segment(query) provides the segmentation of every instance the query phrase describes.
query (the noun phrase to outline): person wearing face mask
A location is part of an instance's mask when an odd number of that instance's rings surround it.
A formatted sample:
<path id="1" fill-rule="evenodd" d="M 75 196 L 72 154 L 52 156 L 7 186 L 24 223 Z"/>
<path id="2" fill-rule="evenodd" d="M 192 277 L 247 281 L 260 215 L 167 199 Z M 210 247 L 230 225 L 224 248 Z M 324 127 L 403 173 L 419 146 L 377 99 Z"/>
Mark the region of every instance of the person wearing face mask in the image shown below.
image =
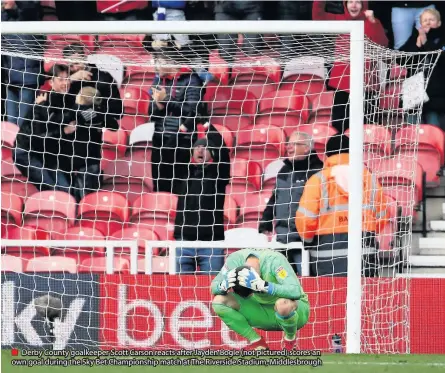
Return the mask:
<path id="1" fill-rule="evenodd" d="M 177 260 L 176 265 L 177 273 L 195 273 L 199 267 L 200 272 L 206 274 L 211 273 L 215 274 L 220 271 L 224 263 L 224 249 L 211 248 L 211 241 L 224 241 L 224 216 L 225 190 L 230 178 L 230 154 L 221 134 L 211 125 L 207 123 L 203 126 L 206 130 L 206 136 L 195 141 L 192 151 L 192 159 L 188 167 L 188 175 L 181 185 L 179 191 L 175 223 L 174 238 L 178 241 L 209 241 L 209 247 L 200 249 L 190 248 L 177 248 L 176 256 Z"/>
<path id="2" fill-rule="evenodd" d="M 445 79 L 445 29 L 441 22 L 441 15 L 435 8 L 428 8 L 422 12 L 420 19 L 420 29 L 414 28 L 412 35 L 408 40 L 399 50 L 409 52 L 423 52 L 434 51 L 442 49 L 442 52 L 435 67 L 432 72 L 426 90 L 429 100 L 423 106 L 423 120 L 426 124 L 430 124 L 438 127 L 445 131 L 445 87 L 444 83 Z M 418 122 L 415 114 L 411 121 L 408 115 L 408 121 L 414 123 Z M 422 55 L 419 59 L 426 58 Z M 416 66 L 416 64 L 410 63 L 410 65 Z M 414 71 L 410 73 L 417 73 Z M 419 63 L 423 62 L 419 60 Z"/>
<path id="3" fill-rule="evenodd" d="M 301 242 L 301 239 L 296 229 L 294 219 L 305 184 L 312 175 L 322 169 L 323 164 L 315 153 L 312 152 L 313 148 L 312 138 L 306 133 L 295 131 L 289 138 L 287 145 L 287 154 L 288 158 L 284 160 L 284 164 L 277 175 L 275 188 L 264 212 L 259 227 L 259 233 L 268 233 L 273 231 L 275 220 L 275 232 L 277 236 L 277 242 L 285 244 L 292 242 Z M 302 254 L 300 249 L 288 249 L 284 254 L 292 265 L 296 273 L 301 275 L 301 266 Z"/>
<path id="4" fill-rule="evenodd" d="M 373 42 L 386 47 L 388 46 L 388 40 L 383 27 L 379 20 L 374 16 L 374 12 L 368 8 L 368 1 L 351 0 L 343 2 L 345 12 L 342 14 L 329 13 L 325 11 L 325 1 L 314 1 L 313 8 L 313 16 L 317 20 L 364 20 L 364 35 Z M 349 104 L 350 82 L 350 64 L 342 61 L 336 61 L 331 69 L 328 84 L 330 88 L 335 90 L 332 114 L 332 125 L 338 132 L 343 133 L 349 128 Z M 335 55 L 342 56 L 349 56 L 350 48 L 349 35 L 339 35 L 335 44 Z M 370 105 L 372 105 L 370 97 L 366 97 L 365 102 Z M 365 106 L 365 115 L 368 111 Z M 370 78 L 365 75 L 365 79 Z M 368 81 L 364 83 L 368 86 Z"/>

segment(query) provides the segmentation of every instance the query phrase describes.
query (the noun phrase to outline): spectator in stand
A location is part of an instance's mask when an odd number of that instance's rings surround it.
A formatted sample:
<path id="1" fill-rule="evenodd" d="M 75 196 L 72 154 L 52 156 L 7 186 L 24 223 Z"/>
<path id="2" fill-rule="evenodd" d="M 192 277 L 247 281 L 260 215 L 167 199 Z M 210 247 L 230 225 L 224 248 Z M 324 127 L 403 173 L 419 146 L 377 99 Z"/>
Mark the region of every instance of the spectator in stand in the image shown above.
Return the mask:
<path id="1" fill-rule="evenodd" d="M 39 94 L 35 100 L 35 104 L 24 120 L 17 135 L 13 156 L 15 165 L 25 177 L 41 191 L 53 189 L 66 191 L 70 183 L 70 175 L 59 168 L 57 156 L 60 150 L 59 140 L 63 133 L 63 125 L 64 119 L 67 114 L 67 108 L 73 107 L 74 99 L 68 94 L 70 87 L 69 70 L 68 66 L 55 64 L 51 70 L 51 92 Z"/>
<path id="2" fill-rule="evenodd" d="M 224 241 L 224 216 L 225 190 L 230 178 L 230 159 L 229 150 L 224 142 L 223 138 L 213 126 L 207 123 L 203 126 L 207 129 L 206 137 L 198 140 L 194 143 L 192 160 L 188 167 L 188 178 L 182 182 L 180 187 L 175 224 L 174 238 L 178 241 L 209 241 L 209 246 L 211 247 L 211 241 Z M 193 273 L 199 269 L 202 274 L 217 274 L 223 267 L 225 248 L 177 248 L 177 273 Z"/>
<path id="3" fill-rule="evenodd" d="M 152 174 L 155 191 L 160 191 L 178 194 L 181 189 L 181 184 L 187 177 L 188 164 L 190 160 L 190 150 L 196 138 L 196 121 L 199 116 L 205 116 L 201 103 L 202 81 L 194 71 L 188 68 L 183 68 L 174 60 L 180 56 L 175 49 L 165 48 L 154 53 L 157 75 L 149 92 L 152 98 L 151 118 L 155 124 L 155 128 L 152 143 Z"/>
<path id="4" fill-rule="evenodd" d="M 344 14 L 325 13 L 324 2 L 320 1 L 314 1 L 313 8 L 313 15 L 317 15 L 315 19 L 322 20 L 364 20 L 365 32 L 366 37 L 372 41 L 383 46 L 388 46 L 388 41 L 384 30 L 379 20 L 374 17 L 374 11 L 367 9 L 367 1 L 352 0 L 344 2 L 345 11 Z M 350 76 L 350 64 L 343 62 L 335 62 L 331 70 L 328 84 L 330 88 L 335 89 L 334 102 L 332 113 L 332 126 L 342 133 L 349 128 L 349 98 Z M 336 40 L 335 53 L 339 55 L 349 55 L 349 36 L 340 35 Z M 365 102 L 370 103 L 371 100 L 367 98 Z M 365 114 L 368 110 L 365 107 Z"/>
<path id="5" fill-rule="evenodd" d="M 412 35 L 404 45 L 400 47 L 400 51 L 413 52 L 422 52 L 435 51 L 440 49 L 444 50 L 441 54 L 436 65 L 431 74 L 426 91 L 430 101 L 423 104 L 424 123 L 431 124 L 437 126 L 445 131 L 445 42 L 445 28 L 441 22 L 441 14 L 434 8 L 427 8 L 421 13 L 420 20 L 421 27 L 418 29 L 414 28 Z M 414 124 L 417 120 L 417 115 L 415 115 Z M 422 55 L 419 59 L 426 58 Z M 412 121 L 409 115 L 408 121 Z"/>
<path id="6" fill-rule="evenodd" d="M 345 9 L 344 1 L 326 1 L 314 0 L 312 7 L 312 20 L 344 20 L 348 13 L 346 7 Z"/>
<path id="7" fill-rule="evenodd" d="M 186 1 L 152 1 L 152 7 L 157 10 L 153 14 L 153 19 L 156 21 L 184 21 L 186 20 L 184 11 L 187 3 Z M 160 48 L 167 46 L 167 42 L 173 36 L 175 40 L 175 44 L 180 48 L 186 45 L 190 42 L 189 38 L 187 34 L 176 34 L 172 35 L 166 34 L 152 34 L 153 41 L 153 48 Z"/>
<path id="8" fill-rule="evenodd" d="M 417 29 L 421 28 L 420 16 L 425 9 L 435 8 L 435 1 L 394 1 L 390 3 L 392 4 L 391 15 L 392 27 L 394 39 L 394 49 L 399 50 L 408 40 L 412 34 L 413 26 Z"/>
<path id="9" fill-rule="evenodd" d="M 218 1 L 215 6 L 214 10 L 215 14 L 215 20 L 220 21 L 258 20 L 263 20 L 263 4 L 259 1 Z M 228 61 L 233 61 L 235 55 L 238 50 L 237 45 L 238 35 L 234 34 L 219 34 L 217 37 L 221 57 Z M 248 54 L 254 53 L 258 48 L 261 39 L 260 35 L 244 35 L 243 47 L 243 51 Z"/>
<path id="10" fill-rule="evenodd" d="M 276 9 L 277 15 L 277 19 L 287 21 L 296 20 L 307 21 L 312 20 L 312 1 L 279 1 L 270 4 Z M 280 35 L 280 39 L 283 46 L 290 49 L 298 49 L 303 43 L 298 43 L 305 36 L 293 35 Z"/>
<path id="11" fill-rule="evenodd" d="M 42 65 L 40 60 L 36 59 L 2 55 L 2 75 L 7 75 L 5 78 L 7 86 L 5 103 L 7 120 L 21 126 L 30 111 L 36 98 L 36 91 L 42 82 L 43 78 L 41 74 L 42 70 Z M 22 1 L 18 2 L 9 0 L 1 2 L 2 10 L 2 22 L 23 21 L 38 21 L 42 19 L 42 14 L 39 2 L 33 1 Z M 43 41 L 38 35 L 22 35 L 10 34 L 8 35 L 2 35 L 2 47 L 18 53 L 37 54 L 44 50 L 40 46 Z"/>
<path id="12" fill-rule="evenodd" d="M 296 215 L 296 226 L 300 237 L 304 240 L 306 248 L 310 250 L 310 268 L 312 276 L 347 276 L 347 252 L 356 248 L 348 248 L 348 229 L 349 177 L 353 177 L 353 173 L 349 169 L 349 140 L 346 135 L 331 137 L 326 146 L 326 158 L 323 170 L 310 177 L 305 186 Z M 363 267 L 365 276 L 373 277 L 377 275 L 378 263 L 378 244 L 376 240 L 376 234 L 387 224 L 386 201 L 383 190 L 374 176 L 369 173 L 365 167 L 363 180 Z"/>
<path id="13" fill-rule="evenodd" d="M 275 232 L 277 236 L 276 241 L 285 244 L 293 242 L 302 242 L 295 226 L 295 217 L 299 202 L 304 189 L 304 185 L 311 176 L 323 168 L 323 164 L 315 153 L 312 152 L 313 144 L 311 137 L 306 133 L 295 131 L 289 138 L 287 144 L 287 159 L 285 159 L 283 166 L 277 175 L 275 188 L 271 197 L 264 211 L 259 228 L 259 233 L 268 233 L 273 231 L 273 223 L 275 219 Z M 287 249 L 283 255 L 287 256 L 289 263 L 291 263 L 296 273 L 302 275 L 301 266 L 302 254 L 300 249 Z"/>
<path id="14" fill-rule="evenodd" d="M 76 95 L 74 108 L 69 113 L 67 121 L 69 123 L 64 128 L 64 134 L 60 139 L 60 149 L 59 164 L 61 168 L 66 170 L 72 174 L 71 192 L 78 202 L 87 194 L 96 191 L 100 188 L 100 179 L 101 171 L 100 167 L 103 129 L 107 128 L 113 130 L 117 130 L 119 126 L 115 118 L 106 115 L 102 109 L 102 104 L 103 100 L 102 95 L 96 88 L 90 86 L 86 86 L 81 88 L 80 92 Z"/>
<path id="15" fill-rule="evenodd" d="M 108 116 L 112 116 L 115 119 L 120 119 L 123 114 L 123 106 L 118 86 L 113 77 L 108 72 L 98 69 L 94 64 L 85 64 L 85 50 L 83 44 L 79 43 L 73 43 L 63 48 L 63 57 L 72 61 L 70 68 L 71 89 L 70 92 L 75 95 L 84 87 L 90 86 L 96 88 L 102 95 L 102 103 L 101 108 Z"/>
<path id="16" fill-rule="evenodd" d="M 102 15 L 103 20 L 108 21 L 131 21 L 145 18 L 141 13 L 148 5 L 148 1 L 109 1 L 102 0 L 96 1 L 97 7 L 97 12 Z"/>

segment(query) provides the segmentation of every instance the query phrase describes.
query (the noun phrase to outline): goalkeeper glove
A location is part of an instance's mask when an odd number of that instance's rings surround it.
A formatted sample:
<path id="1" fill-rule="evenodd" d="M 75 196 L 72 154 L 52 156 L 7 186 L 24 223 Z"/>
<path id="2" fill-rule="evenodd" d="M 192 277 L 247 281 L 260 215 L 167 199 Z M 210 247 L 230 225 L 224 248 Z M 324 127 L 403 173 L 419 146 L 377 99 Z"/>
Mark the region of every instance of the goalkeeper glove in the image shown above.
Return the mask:
<path id="1" fill-rule="evenodd" d="M 253 290 L 257 292 L 269 293 L 270 294 L 272 290 L 272 286 L 268 282 L 264 281 L 256 271 L 252 268 L 248 269 L 249 268 L 243 268 L 238 274 L 238 280 L 240 285 Z"/>
<path id="2" fill-rule="evenodd" d="M 226 292 L 235 285 L 236 278 L 236 274 L 235 269 L 232 269 L 225 274 L 224 278 L 220 284 L 218 286 L 219 291 L 220 291 L 224 293 L 228 293 Z"/>

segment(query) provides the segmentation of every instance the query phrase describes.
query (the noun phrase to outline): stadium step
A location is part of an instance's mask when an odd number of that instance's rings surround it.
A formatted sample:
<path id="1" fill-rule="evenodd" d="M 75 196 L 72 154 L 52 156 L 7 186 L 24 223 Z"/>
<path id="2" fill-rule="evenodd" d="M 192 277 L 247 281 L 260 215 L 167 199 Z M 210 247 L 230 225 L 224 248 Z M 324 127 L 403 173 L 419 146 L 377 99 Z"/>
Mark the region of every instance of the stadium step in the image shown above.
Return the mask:
<path id="1" fill-rule="evenodd" d="M 445 269 L 445 255 L 410 255 L 408 258 L 409 264 L 413 267 L 444 267 Z"/>
<path id="2" fill-rule="evenodd" d="M 426 272 L 432 269 L 418 268 L 415 269 L 418 271 L 411 271 L 411 273 L 404 273 L 396 274 L 397 279 L 398 278 L 445 278 L 445 271 L 437 272 Z"/>
<path id="3" fill-rule="evenodd" d="M 431 230 L 439 232 L 445 232 L 445 220 L 432 220 L 434 221 L 430 221 L 430 224 Z"/>
<path id="4" fill-rule="evenodd" d="M 441 255 L 445 256 L 445 237 L 435 236 L 437 237 L 423 237 L 419 238 L 419 246 L 420 254 L 423 255 Z"/>

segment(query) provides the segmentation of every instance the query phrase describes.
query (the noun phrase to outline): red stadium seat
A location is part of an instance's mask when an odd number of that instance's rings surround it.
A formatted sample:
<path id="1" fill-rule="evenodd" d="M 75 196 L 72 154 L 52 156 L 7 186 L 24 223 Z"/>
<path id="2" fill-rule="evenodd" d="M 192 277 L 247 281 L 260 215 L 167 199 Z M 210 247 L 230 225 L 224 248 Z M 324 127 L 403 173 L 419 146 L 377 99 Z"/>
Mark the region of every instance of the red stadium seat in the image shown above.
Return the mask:
<path id="1" fill-rule="evenodd" d="M 24 224 L 42 229 L 49 232 L 65 231 L 69 226 L 73 225 L 76 217 L 76 201 L 74 197 L 67 193 L 59 191 L 42 191 L 31 196 L 26 200 L 24 210 Z"/>
<path id="2" fill-rule="evenodd" d="M 74 259 L 79 263 L 92 256 L 105 256 L 106 250 L 104 246 L 100 247 L 92 246 L 83 247 L 77 246 L 71 247 L 54 247 L 52 250 L 52 255 L 62 256 Z M 75 226 L 77 227 L 68 228 L 64 233 L 56 232 L 50 236 L 54 240 L 67 241 L 69 240 L 74 241 L 92 241 L 94 240 L 101 241 L 105 240 L 104 235 L 99 231 L 95 229 Z"/>
<path id="3" fill-rule="evenodd" d="M 236 132 L 245 128 L 252 124 L 252 118 L 249 116 L 229 115 L 231 116 L 212 116 L 209 121 L 214 125 L 219 125 L 223 126 L 232 133 Z"/>
<path id="4" fill-rule="evenodd" d="M 285 114 L 280 114 L 263 114 L 255 116 L 254 125 L 257 126 L 259 125 L 264 126 L 272 126 L 281 128 L 286 136 L 290 136 L 291 133 L 298 130 L 302 124 L 300 116 L 293 116 Z"/>
<path id="5" fill-rule="evenodd" d="M 440 128 L 430 125 L 422 125 L 418 126 L 411 126 L 400 129 L 396 134 L 395 141 L 395 154 L 401 154 L 407 158 L 416 159 L 426 173 L 426 179 L 428 186 L 436 187 L 440 185 L 439 173 L 442 167 L 445 163 L 444 159 L 445 157 L 445 134 Z"/>
<path id="6" fill-rule="evenodd" d="M 26 268 L 26 272 L 46 272 L 53 273 L 57 272 L 72 273 L 77 273 L 77 263 L 75 259 L 66 257 L 52 256 L 46 257 L 40 257 L 34 258 L 28 261 Z"/>
<path id="7" fill-rule="evenodd" d="M 284 154 L 285 140 L 285 136 L 283 132 L 280 128 L 273 126 L 255 125 L 238 132 L 237 141 L 237 146 L 235 152 L 236 157 L 257 161 L 263 169 L 270 163 Z"/>
<path id="8" fill-rule="evenodd" d="M 234 198 L 233 199 L 231 195 L 226 195 L 225 197 L 224 212 L 224 224 L 226 228 L 231 228 L 236 222 L 238 214 L 238 205 Z"/>
<path id="9" fill-rule="evenodd" d="M 266 192 L 266 191 L 271 193 L 275 187 L 276 183 L 276 178 L 278 173 L 284 165 L 283 160 L 279 159 L 277 159 L 277 160 L 269 164 L 266 168 L 264 172 L 264 175 L 262 187 L 262 191 Z"/>
<path id="10" fill-rule="evenodd" d="M 299 91 L 307 95 L 311 96 L 320 94 L 326 90 L 325 80 L 321 77 L 317 75 L 311 74 L 298 73 L 292 74 L 286 76 L 281 84 L 280 89 L 287 90 L 294 90 Z"/>
<path id="11" fill-rule="evenodd" d="M 279 83 L 281 79 L 281 67 L 279 63 L 272 58 L 262 57 L 245 57 L 241 58 L 238 58 L 232 68 L 231 81 L 235 84 L 242 82 L 250 83 L 255 82 L 263 83 L 272 82 Z"/>
<path id="12" fill-rule="evenodd" d="M 388 159 L 377 159 L 372 162 L 368 162 L 368 167 L 372 173 L 376 175 L 386 194 L 395 200 L 398 205 L 402 207 L 402 216 L 409 216 L 414 214 L 413 210 L 423 198 L 422 179 L 422 175 L 423 171 L 421 166 L 416 162 L 409 158 L 396 157 Z"/>
<path id="13" fill-rule="evenodd" d="M 1 236 L 4 237 L 4 231 L 7 227 L 22 226 L 23 199 L 16 195 L 3 192 L 1 194 Z"/>
<path id="14" fill-rule="evenodd" d="M 2 159 L 12 159 L 12 151 L 14 148 L 16 137 L 19 130 L 19 126 L 13 123 L 5 121 L 1 121 L 1 137 L 2 155 Z"/>
<path id="15" fill-rule="evenodd" d="M 159 257 L 153 257 L 152 262 L 152 272 L 155 273 L 168 273 L 169 271 L 169 258 L 167 257 L 161 257 L 157 256 Z M 139 266 L 140 261 L 142 265 L 143 265 L 143 261 L 142 263 L 140 260 L 138 263 L 138 268 L 140 268 Z M 145 270 L 144 270 L 140 272 L 145 272 Z"/>
<path id="16" fill-rule="evenodd" d="M 100 273 L 102 272 L 106 272 L 106 257 L 94 257 L 84 260 L 78 267 L 78 273 L 92 273 L 96 272 Z M 114 273 L 128 273 L 130 268 L 130 264 L 128 259 L 119 257 L 115 257 L 114 260 L 113 267 Z"/>
<path id="17" fill-rule="evenodd" d="M 78 213 L 79 226 L 93 228 L 98 230 L 105 236 L 109 236 L 114 232 L 121 229 L 128 220 L 130 211 L 128 200 L 123 196 L 117 193 L 102 191 L 101 192 L 91 193 L 87 195 L 80 201 Z"/>
<path id="18" fill-rule="evenodd" d="M 209 71 L 214 77 L 214 78 L 220 82 L 220 84 L 227 85 L 229 78 L 229 67 L 226 61 L 223 60 L 219 55 L 218 50 L 210 50 L 209 57 Z"/>
<path id="19" fill-rule="evenodd" d="M 55 48 L 62 49 L 66 46 L 75 43 L 80 43 L 84 45 L 90 52 L 94 50 L 96 41 L 94 35 L 63 34 L 48 34 L 46 41 L 46 48 Z"/>
<path id="20" fill-rule="evenodd" d="M 308 96 L 308 98 L 311 104 L 311 117 L 316 117 L 319 121 L 321 117 L 328 117 L 328 120 L 330 120 L 332 115 L 332 109 L 334 102 L 334 91 L 329 91 L 325 92 Z"/>
<path id="21" fill-rule="evenodd" d="M 120 121 L 119 120 L 119 125 L 121 129 L 125 131 L 130 132 L 137 127 L 144 124 L 148 121 L 146 117 L 145 116 L 135 115 L 124 115 Z"/>
<path id="22" fill-rule="evenodd" d="M 38 192 L 38 189 L 32 184 L 27 182 L 27 179 L 20 172 L 13 163 L 11 159 L 7 160 L 2 158 L 1 165 L 1 191 L 10 194 L 15 194 L 21 197 L 25 201 L 30 196 Z"/>
<path id="23" fill-rule="evenodd" d="M 397 202 L 393 198 L 389 196 L 385 196 L 387 200 L 387 203 L 386 207 L 388 216 L 390 220 L 385 226 L 382 231 L 378 233 L 377 238 L 379 245 L 379 251 L 390 252 L 394 248 L 395 240 L 395 236 L 394 236 L 397 231 Z"/>
<path id="24" fill-rule="evenodd" d="M 208 101 L 208 108 L 210 113 L 214 116 L 243 115 L 246 116 L 253 116 L 257 110 L 257 99 L 251 92 L 230 87 L 226 87 L 218 86 L 214 96 L 210 97 L 206 94 L 205 100 Z"/>
<path id="25" fill-rule="evenodd" d="M 120 95 L 122 99 L 125 114 L 139 115 L 148 117 L 149 113 L 150 99 L 149 93 L 135 86 L 127 85 L 120 89 Z"/>
<path id="26" fill-rule="evenodd" d="M 144 194 L 134 201 L 130 221 L 133 223 L 138 223 L 140 227 L 156 232 L 161 240 L 173 239 L 174 222 L 176 214 L 177 203 L 178 199 L 176 195 L 164 192 L 156 192 L 148 194 Z"/>
<path id="27" fill-rule="evenodd" d="M 13 240 L 45 240 L 49 239 L 49 234 L 32 226 L 24 226 L 22 227 L 15 227 L 7 230 L 4 239 Z M 1 247 L 2 254 L 18 256 L 25 260 L 40 256 L 50 256 L 50 251 L 48 247 L 46 247 L 35 245 L 37 246 L 15 246 Z"/>
<path id="28" fill-rule="evenodd" d="M 391 83 L 386 86 L 384 92 L 379 96 L 380 98 L 379 103 L 379 107 L 384 110 L 388 110 L 395 113 L 396 110 L 399 109 L 402 96 L 402 83 L 394 83 L 396 84 Z"/>
<path id="29" fill-rule="evenodd" d="M 298 128 L 299 131 L 307 133 L 312 136 L 314 143 L 314 149 L 320 159 L 323 161 L 326 157 L 325 148 L 326 150 L 326 144 L 329 138 L 337 134 L 337 130 L 332 127 L 328 126 L 324 124 L 317 124 L 313 124 L 303 125 Z"/>
<path id="30" fill-rule="evenodd" d="M 262 217 L 264 211 L 271 196 L 271 193 L 260 192 L 248 194 L 244 203 L 240 207 L 240 211 L 239 216 L 237 222 L 238 225 L 242 225 L 244 227 L 248 227 L 246 223 L 252 224 L 257 226 Z"/>
<path id="31" fill-rule="evenodd" d="M 259 163 L 241 158 L 232 159 L 231 166 L 231 181 L 226 189 L 226 193 L 231 195 L 232 198 L 240 205 L 245 199 L 246 194 L 260 190 L 261 186 L 262 169 Z"/>
<path id="32" fill-rule="evenodd" d="M 127 34 L 124 33 L 120 34 L 98 34 L 98 43 L 100 48 L 111 48 L 116 46 L 121 47 L 140 48 L 141 53 L 144 52 L 143 47 L 143 41 L 145 37 L 145 34 Z"/>
<path id="33" fill-rule="evenodd" d="M 138 248 L 138 256 L 145 256 L 145 241 L 159 241 L 159 237 L 154 231 L 137 226 L 132 226 L 123 229 L 119 231 L 114 232 L 110 239 L 113 240 L 132 241 L 137 240 Z M 114 251 L 115 255 L 130 255 L 130 247 L 123 247 L 121 248 L 115 247 Z M 153 248 L 153 255 L 159 255 L 159 248 Z"/>
<path id="34" fill-rule="evenodd" d="M 364 159 L 365 163 L 374 158 L 380 158 L 391 155 L 391 144 L 392 140 L 390 131 L 386 128 L 382 126 L 378 125 L 364 125 L 364 136 L 363 140 L 364 144 Z M 349 129 L 344 133 L 349 136 L 350 131 Z"/>
<path id="35" fill-rule="evenodd" d="M 242 90 L 246 90 L 253 94 L 258 100 L 260 100 L 266 95 L 272 92 L 276 92 L 278 89 L 278 84 L 276 83 L 271 83 L 267 84 L 261 83 L 252 82 L 254 83 L 246 82 L 237 82 L 234 86 L 234 88 Z"/>
<path id="36" fill-rule="evenodd" d="M 121 129 L 114 131 L 105 129 L 103 132 L 102 158 L 101 161 L 101 168 L 104 169 L 110 161 L 113 161 L 125 155 L 127 149 L 128 137 L 127 132 Z"/>
<path id="37" fill-rule="evenodd" d="M 130 203 L 132 203 L 143 194 L 149 193 L 153 191 L 153 186 L 150 163 L 142 162 L 132 159 L 130 154 L 130 156 L 108 163 L 107 167 L 103 170 L 103 185 L 101 189 L 122 194 L 127 198 Z"/>
<path id="38" fill-rule="evenodd" d="M 126 65 L 126 70 L 125 83 L 131 85 L 136 85 L 141 83 L 152 85 L 156 72 L 153 57 L 151 54 L 141 51 L 137 59 L 138 63 L 130 63 Z"/>
<path id="39" fill-rule="evenodd" d="M 294 117 L 299 119 L 299 123 L 305 123 L 308 121 L 310 112 L 309 102 L 305 95 L 301 94 L 300 95 L 290 90 L 281 90 L 267 94 L 261 99 L 259 106 L 258 114 L 263 114 L 260 117 L 266 114 L 270 117 L 276 117 L 283 118 L 283 120 L 288 117 Z M 284 126 L 288 126 L 286 123 Z"/>
<path id="40" fill-rule="evenodd" d="M 23 262 L 21 258 L 17 256 L 7 255 L 2 255 L 1 258 L 1 268 L 2 272 L 12 272 L 19 273 L 23 272 Z"/>

